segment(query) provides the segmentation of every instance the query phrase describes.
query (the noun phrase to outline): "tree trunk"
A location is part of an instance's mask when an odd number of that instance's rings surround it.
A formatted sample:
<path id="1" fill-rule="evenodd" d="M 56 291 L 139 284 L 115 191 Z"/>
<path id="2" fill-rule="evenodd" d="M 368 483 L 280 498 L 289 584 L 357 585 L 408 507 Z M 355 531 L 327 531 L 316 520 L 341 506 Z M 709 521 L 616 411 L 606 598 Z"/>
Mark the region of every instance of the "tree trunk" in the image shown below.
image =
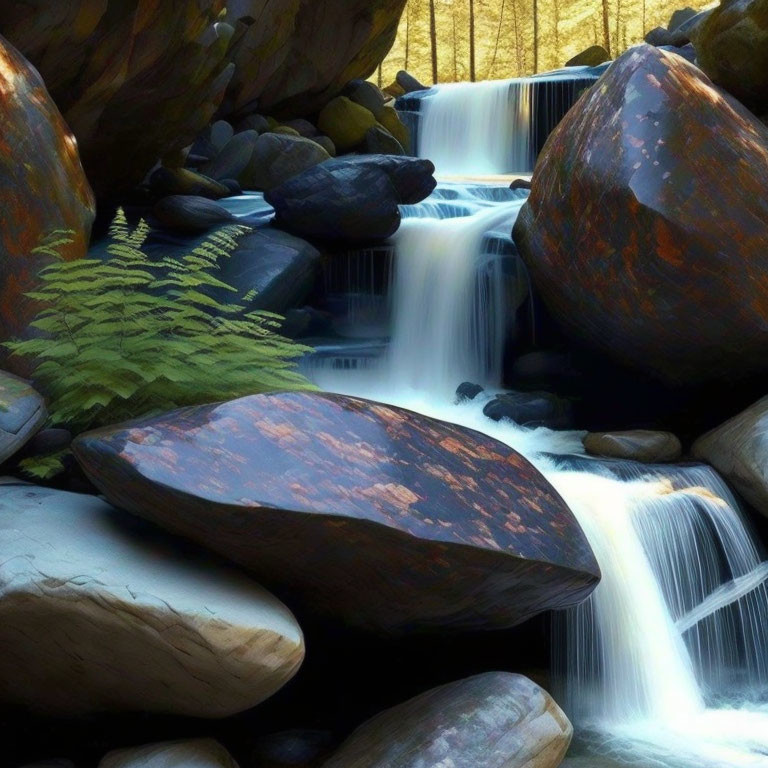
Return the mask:
<path id="1" fill-rule="evenodd" d="M 474 0 L 469 0 L 469 4 L 470 48 L 470 80 L 474 83 L 476 80 L 476 62 L 475 39 L 475 25 Z"/>
<path id="2" fill-rule="evenodd" d="M 604 46 L 610 57 L 611 53 L 610 35 L 609 16 L 609 8 L 608 4 L 609 0 L 602 0 L 603 21 Z"/>
<path id="3" fill-rule="evenodd" d="M 433 82 L 434 84 L 438 83 L 438 62 L 437 39 L 435 4 L 435 0 L 430 0 L 429 4 L 430 20 L 430 33 L 431 47 L 432 69 Z"/>
<path id="4" fill-rule="evenodd" d="M 452 12 L 452 24 L 453 46 L 453 78 L 454 82 L 458 82 L 458 69 L 457 65 L 458 59 L 458 50 L 457 27 L 456 14 L 455 9 Z"/>
<path id="5" fill-rule="evenodd" d="M 533 0 L 533 42 L 534 64 L 534 73 L 539 72 L 539 31 L 538 4 L 538 0 Z M 602 0 L 605 2 L 608 0 Z"/>
<path id="6" fill-rule="evenodd" d="M 409 64 L 410 44 L 410 3 L 407 3 L 406 8 L 406 26 L 405 49 L 405 53 L 404 70 L 408 71 Z"/>
<path id="7" fill-rule="evenodd" d="M 499 19 L 496 41 L 495 42 L 494 50 L 488 74 L 488 79 L 492 78 L 494 68 L 497 58 L 503 24 L 506 0 L 502 0 Z"/>

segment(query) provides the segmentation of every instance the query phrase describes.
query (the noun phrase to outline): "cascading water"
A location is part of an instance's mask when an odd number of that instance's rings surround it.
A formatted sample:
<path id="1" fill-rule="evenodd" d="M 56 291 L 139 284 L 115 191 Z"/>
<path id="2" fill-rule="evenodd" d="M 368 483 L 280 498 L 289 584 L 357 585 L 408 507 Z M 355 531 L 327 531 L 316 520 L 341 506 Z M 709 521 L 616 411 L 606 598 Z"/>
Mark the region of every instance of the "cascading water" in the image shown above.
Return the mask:
<path id="1" fill-rule="evenodd" d="M 542 471 L 570 505 L 592 545 L 604 577 L 588 602 L 555 618 L 561 701 L 576 724 L 576 750 L 611 764 L 641 768 L 678 768 L 740 766 L 768 766 L 768 670 L 768 569 L 733 496 L 714 471 L 704 466 L 650 468 L 623 462 L 612 464 L 584 458 L 579 433 L 524 429 L 510 422 L 492 422 L 481 413 L 489 393 L 469 403 L 454 404 L 452 393 L 462 380 L 483 382 L 490 393 L 499 383 L 507 292 L 499 287 L 503 270 L 489 264 L 488 233 L 497 229 L 509 232 L 522 202 L 521 195 L 501 186 L 441 185 L 432 198 L 417 206 L 403 207 L 404 224 L 394 240 L 396 255 L 391 288 L 392 334 L 388 352 L 363 370 L 309 369 L 322 388 L 395 404 L 489 434 L 522 452 Z"/>
<path id="2" fill-rule="evenodd" d="M 505 81 L 487 81 L 480 83 L 455 83 L 442 85 L 431 95 L 423 99 L 421 124 L 419 130 L 419 156 L 431 159 L 441 175 L 496 175 L 508 173 L 527 173 L 532 169 L 534 158 L 531 141 L 531 104 L 532 88 L 530 78 Z"/>

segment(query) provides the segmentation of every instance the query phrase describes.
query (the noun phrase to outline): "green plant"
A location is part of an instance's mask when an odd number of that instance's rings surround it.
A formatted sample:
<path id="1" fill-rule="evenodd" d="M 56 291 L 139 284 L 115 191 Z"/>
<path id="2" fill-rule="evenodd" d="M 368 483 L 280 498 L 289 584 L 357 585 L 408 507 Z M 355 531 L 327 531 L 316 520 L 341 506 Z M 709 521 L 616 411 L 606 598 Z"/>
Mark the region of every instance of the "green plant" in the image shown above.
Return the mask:
<path id="1" fill-rule="evenodd" d="M 245 309 L 253 294 L 238 298 L 236 290 L 216 277 L 219 261 L 228 258 L 246 228 L 234 225 L 219 230 L 179 259 L 151 260 L 142 250 L 150 230 L 143 220 L 133 229 L 120 209 L 110 229 L 109 258 L 64 262 L 56 251 L 68 236 L 64 231 L 54 232 L 36 251 L 56 261 L 40 270 L 40 288 L 28 295 L 42 306 L 32 324 L 39 336 L 5 344 L 14 354 L 33 359 L 35 381 L 48 398 L 51 424 L 64 426 L 76 432 L 186 405 L 217 401 L 265 391 L 312 388 L 309 382 L 296 371 L 296 361 L 307 349 L 277 334 L 281 318 L 273 313 Z M 216 298 L 223 290 L 234 294 L 232 304 Z"/>

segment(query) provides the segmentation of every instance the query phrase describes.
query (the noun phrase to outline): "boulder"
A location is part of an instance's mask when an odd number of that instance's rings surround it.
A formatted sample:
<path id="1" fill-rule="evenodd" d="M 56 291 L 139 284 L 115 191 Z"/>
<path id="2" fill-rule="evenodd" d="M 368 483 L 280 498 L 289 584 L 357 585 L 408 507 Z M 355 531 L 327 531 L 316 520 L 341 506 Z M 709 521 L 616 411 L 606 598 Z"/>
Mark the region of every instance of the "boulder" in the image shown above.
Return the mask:
<path id="1" fill-rule="evenodd" d="M 222 223 L 234 220 L 234 216 L 219 204 L 207 198 L 196 196 L 173 195 L 162 199 L 154 206 L 153 213 L 160 223 L 167 228 L 187 232 L 205 232 Z"/>
<path id="2" fill-rule="evenodd" d="M 216 157 L 200 167 L 199 172 L 216 180 L 227 179 L 239 179 L 250 163 L 256 143 L 259 138 L 259 133 L 254 130 L 246 130 L 235 135 L 227 142 Z"/>
<path id="3" fill-rule="evenodd" d="M 739 2 L 721 2 L 692 33 L 697 52 L 699 65 L 712 80 L 735 96 L 757 114 L 765 114 L 768 110 L 768 0 L 739 0 Z"/>
<path id="4" fill-rule="evenodd" d="M 567 751 L 574 731 L 569 720 L 547 692 L 523 676 L 501 672 L 491 672 L 434 689 L 381 713 L 357 729 L 322 768 L 422 768 L 442 766 L 481 768 L 558 768 Z"/>
<path id="5" fill-rule="evenodd" d="M 330 159 L 330 155 L 318 142 L 298 136 L 281 135 L 273 133 L 264 133 L 257 141 L 249 164 L 243 176 L 243 181 L 246 189 L 269 190 L 293 178 L 304 171 Z"/>
<path id="6" fill-rule="evenodd" d="M 666 29 L 662 27 L 656 27 L 647 33 L 644 38 L 646 43 L 653 46 L 670 46 L 674 44 L 674 39 L 671 33 Z"/>
<path id="7" fill-rule="evenodd" d="M 768 130 L 740 104 L 715 88 L 702 72 L 679 56 L 648 46 L 639 46 L 622 55 L 604 74 L 598 87 L 586 92 L 553 132 L 536 165 L 531 194 L 518 217 L 513 235 L 536 286 L 555 319 L 574 340 L 626 366 L 679 385 L 764 371 L 768 366 L 768 281 Z"/>
<path id="8" fill-rule="evenodd" d="M 151 191 L 158 197 L 181 195 L 199 196 L 215 200 L 230 196 L 230 189 L 222 183 L 189 169 L 161 167 L 154 171 L 149 181 Z"/>
<path id="9" fill-rule="evenodd" d="M 233 71 L 227 56 L 233 29 L 218 20 L 226 0 L 176 0 L 172 2 L 137 2 L 133 0 L 69 0 L 65 2 L 31 0 L 25 3 L 0 3 L 0 31 L 37 67 L 79 143 L 88 177 L 99 197 L 117 194 L 138 184 L 158 159 L 189 145 L 210 120 L 223 97 Z"/>
<path id="10" fill-rule="evenodd" d="M 475 383 L 469 382 L 464 382 L 456 389 L 456 402 L 458 403 L 471 401 L 484 391 L 483 387 Z"/>
<path id="11" fill-rule="evenodd" d="M 302 633 L 288 609 L 250 579 L 168 539 L 144 523 L 120 512 L 98 498 L 20 484 L 0 486 L 0 669 L 0 703 L 61 716 L 107 711 L 144 711 L 219 718 L 253 707 L 279 689 L 296 671 L 303 657 Z"/>
<path id="12" fill-rule="evenodd" d="M 586 451 L 593 455 L 608 458 L 631 460 L 646 463 L 660 463 L 671 462 L 679 460 L 682 454 L 682 447 L 679 439 L 673 434 L 669 432 L 645 430 L 622 431 L 590 433 L 585 436 L 583 441 Z"/>
<path id="13" fill-rule="evenodd" d="M 269 130 L 271 133 L 291 136 L 298 137 L 301 135 L 298 130 L 290 126 L 286 125 L 277 125 Z"/>
<path id="14" fill-rule="evenodd" d="M 210 125 L 209 139 L 212 146 L 216 152 L 221 152 L 233 138 L 235 132 L 233 126 L 228 122 L 224 120 L 219 120 Z"/>
<path id="15" fill-rule="evenodd" d="M 355 156 L 332 159 L 308 170 L 266 193 L 265 200 L 275 208 L 278 225 L 301 236 L 362 242 L 390 237 L 400 226 L 400 204 L 416 204 L 427 197 L 435 188 L 434 165 L 428 160 L 390 156 Z"/>
<path id="16" fill-rule="evenodd" d="M 494 421 L 505 419 L 512 421 L 522 426 L 533 427 L 547 427 L 551 429 L 567 429 L 572 428 L 572 416 L 570 403 L 549 392 L 540 391 L 536 392 L 507 392 L 500 394 L 487 403 L 483 411 L 484 415 Z"/>
<path id="17" fill-rule="evenodd" d="M 667 28 L 671 33 L 675 31 L 692 20 L 699 12 L 689 6 L 684 8 L 675 10 L 671 15 Z"/>
<path id="18" fill-rule="evenodd" d="M 116 750 L 107 754 L 100 762 L 98 768 L 238 768 L 238 764 L 225 748 L 214 739 L 196 739 L 185 741 L 167 742 L 138 747 Z"/>
<path id="19" fill-rule="evenodd" d="M 611 60 L 611 56 L 603 46 L 597 45 L 593 45 L 579 53 L 566 62 L 565 67 L 578 66 L 585 66 L 592 67 L 597 66 Z"/>
<path id="20" fill-rule="evenodd" d="M 587 541 L 566 504 L 533 466 L 511 448 L 479 433 L 374 402 L 325 393 L 280 393 L 247 397 L 224 404 L 195 407 L 81 435 L 73 444 L 73 451 L 89 477 L 113 503 L 200 542 L 257 574 L 282 594 L 291 596 L 291 605 L 375 631 L 474 630 L 509 627 L 541 611 L 576 604 L 592 592 L 600 573 Z"/>
<path id="21" fill-rule="evenodd" d="M 757 511 L 768 518 L 768 397 L 765 397 L 721 425 L 702 436 L 692 446 L 692 455 L 714 466 Z"/>
<path id="22" fill-rule="evenodd" d="M 312 142 L 313 141 L 319 145 L 332 157 L 337 157 L 337 151 L 334 143 L 329 137 L 320 135 L 312 138 Z"/>
<path id="23" fill-rule="evenodd" d="M 314 124 L 307 120 L 302 118 L 297 118 L 285 122 L 284 126 L 294 130 L 301 136 L 305 138 L 312 138 L 318 135 L 318 129 Z"/>
<path id="24" fill-rule="evenodd" d="M 31 439 L 44 424 L 47 416 L 44 400 L 32 387 L 28 382 L 11 374 L 0 371 L 0 464 L 11 457 Z"/>
<path id="25" fill-rule="evenodd" d="M 237 27 L 231 56 L 237 67 L 224 106 L 227 113 L 242 114 L 254 110 L 252 106 L 257 99 L 260 111 L 292 117 L 316 113 L 341 91 L 350 80 L 357 78 L 365 79 L 374 73 L 394 43 L 406 0 L 283 0 L 276 2 L 261 0 L 227 0 L 227 21 Z"/>
<path id="26" fill-rule="evenodd" d="M 363 148 L 366 154 L 381 154 L 402 156 L 406 154 L 402 145 L 382 125 L 374 125 L 366 134 Z"/>
<path id="27" fill-rule="evenodd" d="M 81 258 L 86 254 L 95 212 L 95 201 L 81 165 L 75 140 L 35 69 L 4 39 L 0 38 L 0 120 L 2 127 L 0 143 L 0 208 L 4 214 L 0 235 L 0 342 L 24 335 L 36 312 L 36 304 L 25 295 L 34 288 L 39 270 L 54 257 L 37 249 L 51 238 L 62 241 L 61 230 L 69 231 L 65 242 L 60 242 L 54 249 L 65 261 Z M 17 360 L 7 363 L 17 372 L 24 372 Z"/>
<path id="28" fill-rule="evenodd" d="M 429 86 L 424 85 L 413 76 L 405 70 L 400 70 L 396 76 L 396 84 L 400 86 L 406 94 L 427 89 Z"/>
<path id="29" fill-rule="evenodd" d="M 368 130 L 377 124 L 376 118 L 369 110 L 345 97 L 340 96 L 329 102 L 320 113 L 318 119 L 318 127 L 321 132 L 329 136 L 337 148 L 343 152 L 354 149 L 362 143 Z"/>

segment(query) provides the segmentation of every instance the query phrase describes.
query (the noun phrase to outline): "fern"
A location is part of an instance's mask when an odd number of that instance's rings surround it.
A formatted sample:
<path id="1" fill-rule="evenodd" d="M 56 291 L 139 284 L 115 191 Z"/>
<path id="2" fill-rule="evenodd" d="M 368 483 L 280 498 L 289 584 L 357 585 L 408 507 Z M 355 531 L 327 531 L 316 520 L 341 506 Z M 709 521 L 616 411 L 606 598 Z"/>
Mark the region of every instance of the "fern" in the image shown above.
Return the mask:
<path id="1" fill-rule="evenodd" d="M 186 405 L 231 399 L 247 394 L 286 389 L 309 389 L 312 385 L 296 371 L 296 361 L 307 349 L 277 334 L 280 317 L 266 311 L 248 311 L 238 300 L 237 290 L 217 277 L 219 263 L 228 257 L 247 228 L 235 225 L 221 229 L 179 259 L 169 257 L 153 262 L 142 250 L 150 230 L 144 221 L 132 228 L 120 209 L 110 227 L 109 259 L 57 260 L 40 271 L 40 287 L 28 295 L 42 307 L 32 324 L 38 336 L 5 344 L 14 354 L 33 359 L 35 381 L 49 399 L 50 423 L 76 432 Z M 68 241 L 69 232 L 55 232 L 36 251 L 49 257 Z M 223 290 L 232 295 L 233 303 L 225 303 L 216 298 Z M 246 305 L 253 295 L 250 291 L 244 298 Z"/>

